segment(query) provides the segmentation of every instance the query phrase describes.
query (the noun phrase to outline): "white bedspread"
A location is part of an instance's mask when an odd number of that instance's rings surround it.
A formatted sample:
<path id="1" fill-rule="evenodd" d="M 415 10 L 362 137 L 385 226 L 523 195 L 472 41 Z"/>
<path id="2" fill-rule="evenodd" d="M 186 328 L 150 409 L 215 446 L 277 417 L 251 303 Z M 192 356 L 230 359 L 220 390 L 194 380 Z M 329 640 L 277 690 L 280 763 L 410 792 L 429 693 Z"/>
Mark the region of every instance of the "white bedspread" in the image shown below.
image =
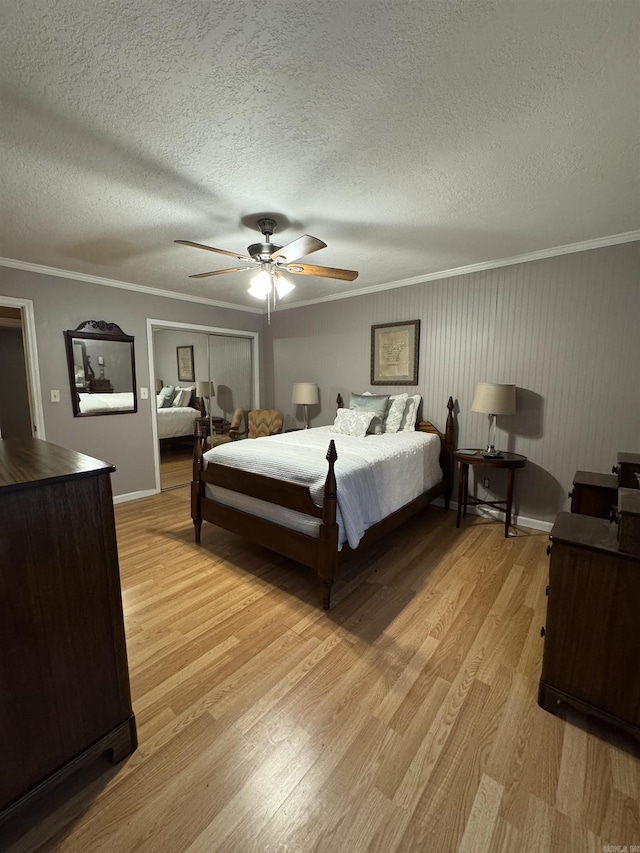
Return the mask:
<path id="1" fill-rule="evenodd" d="M 94 413 L 104 413 L 114 411 L 132 411 L 134 407 L 133 392 L 121 392 L 117 393 L 79 393 L 80 402 L 79 407 L 82 414 Z"/>
<path id="2" fill-rule="evenodd" d="M 213 459 L 218 463 L 307 485 L 314 500 L 320 504 L 327 472 L 326 452 L 331 438 L 335 441 L 338 458 L 335 467 L 338 501 L 337 519 L 340 529 L 340 543 L 346 541 L 354 549 L 368 528 L 413 500 L 443 478 L 439 464 L 440 440 L 437 436 L 415 431 L 409 431 L 359 438 L 337 434 L 326 426 L 264 438 L 227 443 L 204 453 L 205 462 Z M 249 507 L 261 502 L 245 498 Z M 284 524 L 287 518 L 298 514 L 284 511 Z M 215 493 L 220 500 L 222 490 L 216 488 Z"/>
<path id="3" fill-rule="evenodd" d="M 201 412 L 197 409 L 189 407 L 169 407 L 157 409 L 158 419 L 158 437 L 161 439 L 182 436 L 193 436 L 195 427 L 195 419 L 201 416 Z"/>

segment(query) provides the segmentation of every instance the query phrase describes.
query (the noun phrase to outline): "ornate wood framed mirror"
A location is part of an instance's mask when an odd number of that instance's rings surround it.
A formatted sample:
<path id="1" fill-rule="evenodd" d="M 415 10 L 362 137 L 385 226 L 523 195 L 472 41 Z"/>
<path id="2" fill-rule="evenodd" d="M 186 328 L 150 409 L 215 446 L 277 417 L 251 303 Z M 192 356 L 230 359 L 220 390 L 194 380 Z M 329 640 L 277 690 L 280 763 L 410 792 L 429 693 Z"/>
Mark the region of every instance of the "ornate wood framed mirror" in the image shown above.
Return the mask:
<path id="1" fill-rule="evenodd" d="M 99 320 L 83 321 L 75 330 L 64 331 L 74 417 L 82 417 L 111 414 L 132 413 L 137 412 L 137 400 L 134 349 L 134 338 L 125 334 L 117 324 Z"/>

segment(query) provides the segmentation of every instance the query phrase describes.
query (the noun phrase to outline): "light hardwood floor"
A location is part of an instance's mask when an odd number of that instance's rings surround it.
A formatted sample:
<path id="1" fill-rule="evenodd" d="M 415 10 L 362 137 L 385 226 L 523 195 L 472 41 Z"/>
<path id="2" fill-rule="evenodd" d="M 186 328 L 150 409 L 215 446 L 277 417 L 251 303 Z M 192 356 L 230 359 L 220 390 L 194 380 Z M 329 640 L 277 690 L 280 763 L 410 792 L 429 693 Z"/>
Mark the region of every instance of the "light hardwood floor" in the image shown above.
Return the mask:
<path id="1" fill-rule="evenodd" d="M 434 507 L 355 559 L 334 589 L 332 611 L 320 611 L 318 584 L 312 572 L 205 524 L 201 547 L 194 545 L 187 488 L 116 507 L 119 547 L 134 708 L 139 728 L 140 748 L 116 768 L 100 761 L 4 828 L 0 848 L 15 851 L 119 851 L 259 853 L 438 851 L 601 852 L 604 845 L 640 845 L 640 748 L 634 741 L 574 712 L 557 718 L 537 707 L 547 575 L 546 534 L 521 528 L 505 541 L 502 524 L 472 517 L 457 531 L 454 514 Z"/>
<path id="2" fill-rule="evenodd" d="M 170 447 L 161 449 L 160 458 L 160 477 L 161 489 L 172 489 L 189 483 L 192 479 L 193 461 L 193 448 L 186 445 L 175 445 Z"/>

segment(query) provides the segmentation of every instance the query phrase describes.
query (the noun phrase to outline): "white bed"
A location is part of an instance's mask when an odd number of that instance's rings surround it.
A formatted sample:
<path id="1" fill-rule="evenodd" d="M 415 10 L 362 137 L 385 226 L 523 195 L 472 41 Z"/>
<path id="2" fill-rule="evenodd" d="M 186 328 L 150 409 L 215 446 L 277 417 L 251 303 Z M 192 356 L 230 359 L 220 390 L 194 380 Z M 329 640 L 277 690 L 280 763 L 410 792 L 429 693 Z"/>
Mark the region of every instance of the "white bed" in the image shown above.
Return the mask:
<path id="1" fill-rule="evenodd" d="M 175 438 L 185 436 L 193 437 L 195 430 L 195 420 L 202 416 L 201 410 L 190 407 L 175 407 L 172 406 L 164 408 L 157 408 L 158 435 L 159 439 Z"/>
<path id="2" fill-rule="evenodd" d="M 379 435 L 363 435 L 372 421 L 373 411 L 342 410 L 340 396 L 335 425 L 227 444 L 204 453 L 201 441 L 194 441 L 193 476 L 191 487 L 191 516 L 194 524 L 196 543 L 200 543 L 204 522 L 226 529 L 315 570 L 321 583 L 323 609 L 329 609 L 331 589 L 339 564 L 362 542 L 370 545 L 442 496 L 448 510 L 452 488 L 455 456 L 453 398 L 449 397 L 445 432 L 440 432 L 431 421 L 422 419 L 415 425 L 419 396 L 410 397 L 401 413 L 400 430 Z"/>
<path id="3" fill-rule="evenodd" d="M 405 431 L 361 438 L 334 433 L 329 427 L 320 427 L 248 441 L 232 442 L 213 449 L 203 454 L 204 464 L 212 462 L 301 484 L 309 488 L 313 500 L 321 506 L 327 469 L 326 453 L 329 440 L 334 439 L 337 457 L 336 464 L 338 542 L 340 550 L 346 541 L 351 548 L 356 548 L 368 528 L 400 509 L 441 481 L 442 471 L 439 461 L 441 444 L 439 436 L 416 431 Z M 318 538 L 321 521 L 303 513 L 207 483 L 204 491 L 207 497 L 313 537 Z"/>

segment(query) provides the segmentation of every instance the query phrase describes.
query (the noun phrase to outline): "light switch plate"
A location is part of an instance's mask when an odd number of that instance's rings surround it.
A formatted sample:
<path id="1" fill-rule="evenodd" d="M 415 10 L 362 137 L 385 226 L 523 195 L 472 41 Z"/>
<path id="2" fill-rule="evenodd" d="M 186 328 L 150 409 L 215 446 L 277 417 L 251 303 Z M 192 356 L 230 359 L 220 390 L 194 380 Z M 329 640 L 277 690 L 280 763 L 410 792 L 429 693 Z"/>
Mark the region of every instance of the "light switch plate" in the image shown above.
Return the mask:
<path id="1" fill-rule="evenodd" d="M 54 390 L 52 389 L 50 393 L 51 398 L 51 402 L 55 403 L 60 402 L 60 391 L 58 390 Z"/>
<path id="2" fill-rule="evenodd" d="M 148 399 L 149 394 L 148 393 L 148 388 L 144 387 L 140 387 L 140 395 L 141 399 Z"/>

